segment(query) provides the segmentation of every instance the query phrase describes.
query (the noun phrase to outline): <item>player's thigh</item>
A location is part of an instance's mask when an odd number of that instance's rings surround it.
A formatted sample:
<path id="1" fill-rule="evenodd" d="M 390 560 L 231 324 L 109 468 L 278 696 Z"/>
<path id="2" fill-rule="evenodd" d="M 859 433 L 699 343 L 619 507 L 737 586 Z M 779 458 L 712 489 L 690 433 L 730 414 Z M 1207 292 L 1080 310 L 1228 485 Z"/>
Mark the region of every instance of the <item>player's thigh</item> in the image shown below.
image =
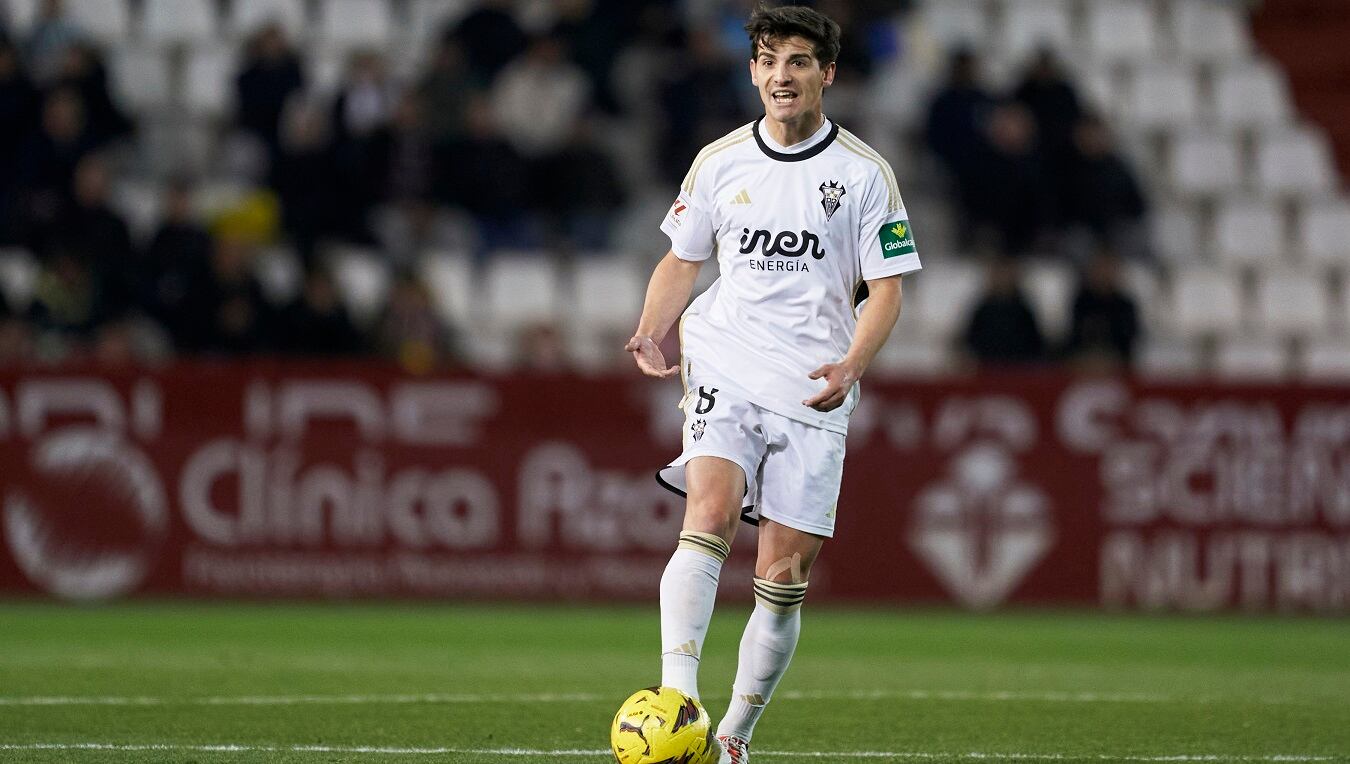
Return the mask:
<path id="1" fill-rule="evenodd" d="M 754 574 L 759 578 L 781 583 L 801 583 L 808 580 L 811 568 L 822 548 L 826 537 L 801 531 L 764 518 L 759 527 L 758 552 Z"/>
<path id="2" fill-rule="evenodd" d="M 839 493 L 842 481 L 845 444 L 844 435 L 768 413 L 765 417 L 770 446 L 764 458 L 759 489 L 759 516 L 810 535 L 829 538 L 833 535 Z"/>
<path id="3" fill-rule="evenodd" d="M 746 490 L 746 477 L 743 468 L 735 462 L 725 458 L 705 455 L 692 457 L 685 466 L 685 477 L 687 485 L 687 498 L 684 529 L 712 533 L 730 541 L 734 535 Z"/>

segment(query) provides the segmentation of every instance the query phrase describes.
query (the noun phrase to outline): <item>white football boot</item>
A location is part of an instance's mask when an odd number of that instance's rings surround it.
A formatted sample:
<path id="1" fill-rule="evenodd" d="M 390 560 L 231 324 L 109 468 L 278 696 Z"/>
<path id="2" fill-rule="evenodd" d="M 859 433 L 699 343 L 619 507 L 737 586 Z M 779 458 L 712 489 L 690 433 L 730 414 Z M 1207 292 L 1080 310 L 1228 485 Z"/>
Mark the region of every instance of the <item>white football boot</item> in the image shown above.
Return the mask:
<path id="1" fill-rule="evenodd" d="M 721 754 L 717 764 L 749 764 L 749 742 L 738 737 L 730 735 L 718 735 L 717 740 L 721 749 Z"/>

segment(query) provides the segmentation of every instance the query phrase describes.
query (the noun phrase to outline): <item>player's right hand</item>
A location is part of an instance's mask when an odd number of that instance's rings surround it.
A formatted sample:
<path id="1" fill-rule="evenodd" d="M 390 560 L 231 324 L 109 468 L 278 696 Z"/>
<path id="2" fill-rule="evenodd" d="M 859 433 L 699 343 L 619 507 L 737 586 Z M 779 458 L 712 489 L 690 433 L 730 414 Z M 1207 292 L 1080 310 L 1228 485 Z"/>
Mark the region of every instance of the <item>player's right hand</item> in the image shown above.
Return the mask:
<path id="1" fill-rule="evenodd" d="M 667 378 L 677 375 L 679 371 L 679 366 L 671 366 L 667 368 L 663 354 L 651 337 L 643 336 L 633 336 L 625 346 L 625 350 L 633 354 L 637 366 L 645 375 L 658 378 Z"/>

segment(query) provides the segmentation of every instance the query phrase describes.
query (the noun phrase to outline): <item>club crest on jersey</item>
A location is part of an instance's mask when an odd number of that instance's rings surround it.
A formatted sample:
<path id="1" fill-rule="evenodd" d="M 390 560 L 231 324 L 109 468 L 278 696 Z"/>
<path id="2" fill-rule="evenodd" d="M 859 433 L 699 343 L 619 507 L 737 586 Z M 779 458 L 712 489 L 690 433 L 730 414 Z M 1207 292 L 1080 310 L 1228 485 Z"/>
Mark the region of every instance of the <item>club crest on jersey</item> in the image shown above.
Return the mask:
<path id="1" fill-rule="evenodd" d="M 822 200 L 821 202 L 826 214 L 827 222 L 831 219 L 840 206 L 842 197 L 846 194 L 846 190 L 842 185 L 832 180 L 826 183 L 822 183 L 819 189 L 822 194 Z"/>

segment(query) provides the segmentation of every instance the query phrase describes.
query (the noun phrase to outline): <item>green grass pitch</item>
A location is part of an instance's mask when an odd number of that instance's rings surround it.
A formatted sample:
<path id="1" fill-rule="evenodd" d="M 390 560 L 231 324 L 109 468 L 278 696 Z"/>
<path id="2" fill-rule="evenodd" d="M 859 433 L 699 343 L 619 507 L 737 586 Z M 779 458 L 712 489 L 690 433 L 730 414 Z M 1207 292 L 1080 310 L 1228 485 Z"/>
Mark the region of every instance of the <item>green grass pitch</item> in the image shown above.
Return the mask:
<path id="1" fill-rule="evenodd" d="M 80 608 L 13 602 L 0 604 L 0 761 L 7 762 L 605 762 L 609 721 L 624 696 L 658 679 L 656 608 L 149 603 Z M 762 764 L 799 762 L 1086 761 L 1229 762 L 1350 761 L 1350 621 L 1326 619 L 1156 617 L 1049 612 L 975 615 L 943 611 L 837 610 L 808 604 L 796 659 L 758 730 L 752 754 Z M 712 626 L 701 675 L 705 703 L 716 717 L 726 706 L 745 605 L 722 606 Z"/>

